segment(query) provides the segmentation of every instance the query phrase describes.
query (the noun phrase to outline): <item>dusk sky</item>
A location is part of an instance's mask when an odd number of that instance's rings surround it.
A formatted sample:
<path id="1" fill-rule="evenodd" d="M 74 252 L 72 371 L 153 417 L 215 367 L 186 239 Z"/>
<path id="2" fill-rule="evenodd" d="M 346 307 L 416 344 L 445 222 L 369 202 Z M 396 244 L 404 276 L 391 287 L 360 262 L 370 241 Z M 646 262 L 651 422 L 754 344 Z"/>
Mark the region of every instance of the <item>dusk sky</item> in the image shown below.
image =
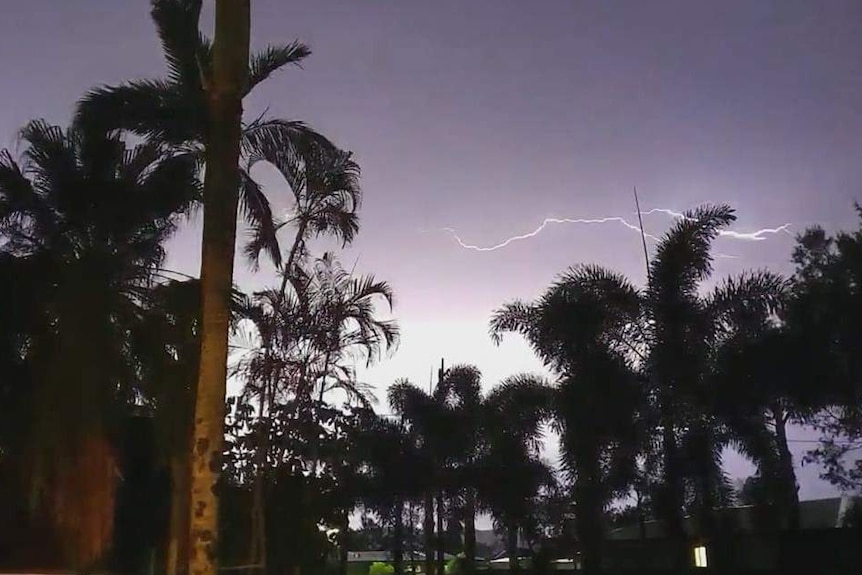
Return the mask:
<path id="1" fill-rule="evenodd" d="M 862 8 L 860 0 L 691 1 L 456 0 L 252 0 L 253 45 L 303 39 L 314 51 L 302 69 L 291 69 L 265 83 L 247 103 L 248 113 L 304 120 L 356 154 L 363 171 L 362 230 L 342 260 L 393 284 L 398 299 L 395 314 L 403 329 L 401 348 L 394 357 L 362 375 L 382 390 L 398 376 L 426 384 L 433 364 L 470 362 L 482 369 L 488 386 L 511 374 L 542 369 L 527 347 L 512 335 L 497 349 L 486 336 L 490 312 L 512 298 L 533 298 L 571 264 L 598 262 L 643 283 L 645 274 L 639 235 L 616 220 L 604 224 L 550 223 L 537 235 L 488 252 L 465 248 L 445 228 L 453 228 L 465 244 L 488 247 L 535 230 L 545 218 L 594 219 L 617 217 L 637 223 L 631 187 L 638 186 L 642 208 L 686 209 L 703 202 L 728 202 L 739 210 L 735 231 L 749 233 L 790 224 L 789 231 L 759 235 L 760 240 L 720 238 L 716 268 L 718 277 L 761 266 L 789 273 L 793 234 L 816 222 L 831 230 L 856 225 L 851 202 L 862 197 Z M 66 124 L 76 99 L 90 86 L 162 74 L 163 66 L 147 0 L 27 0 L 0 19 L 0 77 L 4 77 L 0 123 L 0 144 L 14 146 L 17 128 L 33 117 Z M 192 224 L 172 242 L 168 267 L 197 274 L 200 229 Z M 802 497 L 822 496 L 831 492 L 810 466 L 801 469 Z M 271 270 L 254 275 L 239 261 L 236 278 L 244 290 L 272 283 Z M 288 192 L 278 180 L 265 174 L 268 193 L 280 210 L 288 209 Z M 645 230 L 659 236 L 673 220 L 665 213 L 646 215 Z M 750 469 L 734 459 L 730 470 L 745 473 Z M 807 447 L 795 442 L 797 456 Z"/>

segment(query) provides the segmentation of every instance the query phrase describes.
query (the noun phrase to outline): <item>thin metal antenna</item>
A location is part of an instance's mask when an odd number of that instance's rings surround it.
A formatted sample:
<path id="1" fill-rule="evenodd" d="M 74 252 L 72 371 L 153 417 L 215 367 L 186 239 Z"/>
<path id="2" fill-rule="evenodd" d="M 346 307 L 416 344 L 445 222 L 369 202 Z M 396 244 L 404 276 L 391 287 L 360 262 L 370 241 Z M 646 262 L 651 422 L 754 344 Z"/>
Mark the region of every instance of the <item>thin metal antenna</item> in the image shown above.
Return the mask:
<path id="1" fill-rule="evenodd" d="M 638 218 L 645 261 L 647 277 L 647 281 L 649 284 L 650 276 L 650 265 L 648 251 L 641 210 L 640 209 L 638 196 L 636 186 L 634 186 L 633 189 L 634 197 Z"/>

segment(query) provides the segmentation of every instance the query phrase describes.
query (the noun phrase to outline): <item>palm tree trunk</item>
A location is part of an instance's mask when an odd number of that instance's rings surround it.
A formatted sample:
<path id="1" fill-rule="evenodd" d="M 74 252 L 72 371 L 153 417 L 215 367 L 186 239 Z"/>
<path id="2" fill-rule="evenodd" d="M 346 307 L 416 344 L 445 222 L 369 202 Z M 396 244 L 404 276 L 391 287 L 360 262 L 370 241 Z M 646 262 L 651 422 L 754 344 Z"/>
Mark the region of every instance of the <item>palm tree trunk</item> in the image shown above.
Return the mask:
<path id="1" fill-rule="evenodd" d="M 782 483 L 782 507 L 787 510 L 786 520 L 788 529 L 795 530 L 799 528 L 799 506 L 798 485 L 793 464 L 793 458 L 789 449 L 786 431 L 787 416 L 782 408 L 778 405 L 774 405 L 771 409 L 775 427 L 775 434 L 778 451 L 780 472 Z"/>
<path id="2" fill-rule="evenodd" d="M 260 401 L 260 418 L 257 437 L 255 459 L 256 472 L 253 486 L 251 520 L 251 529 L 249 541 L 249 550 L 248 565 L 258 565 L 265 570 L 266 566 L 266 514 L 265 505 L 266 469 L 268 465 L 268 456 L 270 429 L 269 419 L 271 398 L 270 389 L 270 378 L 268 372 L 263 383 Z M 269 368 L 269 359 L 265 358 L 265 362 L 267 371 Z"/>
<path id="3" fill-rule="evenodd" d="M 444 546 L 444 498 L 442 488 L 437 493 L 436 503 L 437 511 L 437 525 L 436 542 L 437 552 L 436 556 L 437 570 L 437 575 L 443 575 L 445 571 Z"/>
<path id="4" fill-rule="evenodd" d="M 507 529 L 507 543 L 506 547 L 509 560 L 509 571 L 514 575 L 520 572 L 520 570 L 518 536 L 518 529 L 516 525 L 510 524 Z"/>
<path id="5" fill-rule="evenodd" d="M 475 518 L 476 510 L 475 491 L 469 486 L 466 491 L 464 514 L 464 541 L 465 571 L 466 575 L 474 575 L 476 564 L 476 541 Z"/>
<path id="6" fill-rule="evenodd" d="M 207 86 L 208 108 L 208 127 L 205 146 L 204 214 L 201 267 L 201 285 L 202 313 L 200 363 L 195 398 L 191 479 L 189 569 L 190 575 L 217 575 L 218 499 L 216 494 L 221 468 L 227 370 L 229 308 L 231 296 L 237 215 L 242 104 L 242 95 L 247 83 L 250 33 L 250 0 L 217 0 L 215 7 L 215 31 L 213 45 L 213 71 L 211 83 Z"/>
<path id="7" fill-rule="evenodd" d="M 188 562 L 188 548 L 189 516 L 188 509 L 190 493 L 190 469 L 188 463 L 188 450 L 178 450 L 170 458 L 171 486 L 170 516 L 166 560 L 166 575 L 181 575 L 187 572 Z"/>
<path id="8" fill-rule="evenodd" d="M 416 548 L 415 543 L 416 527 L 415 506 L 412 500 L 408 502 L 408 528 L 406 542 L 407 540 L 407 550 L 409 558 L 410 570 L 411 574 L 415 575 L 417 567 L 415 559 L 416 557 Z"/>
<path id="9" fill-rule="evenodd" d="M 404 545 L 404 527 L 403 520 L 404 506 L 403 501 L 398 496 L 395 501 L 394 518 L 393 538 L 392 545 L 392 556 L 394 571 L 395 575 L 404 575 L 403 547 Z"/>
<path id="10" fill-rule="evenodd" d="M 663 399 L 661 408 L 663 425 L 662 436 L 663 458 L 665 479 L 664 500 L 662 504 L 665 527 L 673 552 L 673 566 L 679 569 L 688 567 L 688 548 L 684 526 L 683 514 L 684 494 L 684 486 L 681 472 L 671 406 L 673 398 L 666 395 Z"/>
<path id="11" fill-rule="evenodd" d="M 582 553 L 582 567 L 585 573 L 591 574 L 601 571 L 602 519 L 602 504 L 599 491 L 599 477 L 597 444 L 592 441 L 582 441 L 579 449 L 580 455 L 577 465 L 578 472 L 575 484 L 575 501 L 578 512 L 576 516 L 577 533 Z"/>
<path id="12" fill-rule="evenodd" d="M 714 515 L 715 509 L 714 485 L 709 470 L 703 470 L 700 479 L 700 487 L 702 494 L 702 504 L 701 515 L 702 531 L 700 535 L 708 539 L 714 536 L 715 532 L 715 519 Z"/>
<path id="13" fill-rule="evenodd" d="M 635 492 L 636 498 L 636 508 L 638 517 L 639 537 L 642 541 L 647 538 L 646 527 L 646 517 L 644 508 L 643 495 L 640 485 L 636 484 Z"/>
<path id="14" fill-rule="evenodd" d="M 425 562 L 425 571 L 426 575 L 432 575 L 434 572 L 434 536 L 434 500 L 432 492 L 429 490 L 425 495 L 423 521 L 424 548 Z"/>
<path id="15" fill-rule="evenodd" d="M 308 221 L 302 220 L 297 229 L 293 244 L 291 248 L 287 259 L 284 264 L 282 280 L 279 291 L 280 302 L 284 300 L 288 282 L 293 278 L 293 274 L 296 256 L 299 254 L 299 249 L 305 239 L 305 235 L 308 225 Z"/>
<path id="16" fill-rule="evenodd" d="M 339 575 L 347 575 L 348 571 L 348 556 L 350 539 L 349 514 L 345 508 L 340 514 L 339 527 L 339 547 L 338 551 L 339 555 L 339 567 L 338 571 Z"/>

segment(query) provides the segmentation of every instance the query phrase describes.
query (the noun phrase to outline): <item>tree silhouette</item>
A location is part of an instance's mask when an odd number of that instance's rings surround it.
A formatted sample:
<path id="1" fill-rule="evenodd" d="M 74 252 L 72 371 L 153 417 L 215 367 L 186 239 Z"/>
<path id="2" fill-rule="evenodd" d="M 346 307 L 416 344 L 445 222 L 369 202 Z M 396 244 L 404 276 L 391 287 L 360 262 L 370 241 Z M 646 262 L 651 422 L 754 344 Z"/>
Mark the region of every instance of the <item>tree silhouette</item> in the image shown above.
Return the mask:
<path id="1" fill-rule="evenodd" d="M 568 270 L 535 304 L 511 303 L 494 313 L 491 323 L 492 333 L 498 342 L 503 332 L 514 331 L 521 333 L 558 380 L 550 402 L 555 427 L 560 434 L 564 469 L 574 487 L 578 536 L 583 552 L 583 567 L 588 573 L 601 569 L 602 512 L 612 498 L 627 489 L 637 450 L 636 426 L 639 408 L 643 405 L 642 390 L 629 355 L 633 348 L 628 336 L 640 318 L 640 301 L 638 292 L 622 277 L 597 267 L 584 266 Z"/>
<path id="2" fill-rule="evenodd" d="M 34 502 L 42 502 L 62 535 L 69 564 L 79 569 L 101 559 L 110 534 L 115 463 L 109 449 L 109 435 L 138 391 L 137 349 L 125 343 L 127 333 L 139 323 L 147 290 L 154 281 L 164 256 L 163 242 L 173 233 L 181 216 L 200 195 L 195 162 L 187 155 L 167 153 L 163 147 L 149 142 L 129 147 L 117 133 L 107 134 L 82 123 L 65 130 L 38 120 L 27 125 L 20 133 L 24 149 L 19 163 L 6 151 L 0 152 L 0 232 L 5 240 L 1 247 L 5 261 L 19 269 L 18 279 L 30 295 L 21 311 L 27 315 L 19 341 L 18 358 L 28 364 L 33 386 L 32 407 L 27 433 L 30 458 L 28 479 Z"/>
<path id="3" fill-rule="evenodd" d="M 822 409 L 811 421 L 822 433 L 821 444 L 806 455 L 806 459 L 824 466 L 823 477 L 843 490 L 857 492 L 862 485 L 862 458 L 858 457 L 862 442 L 862 365 L 859 351 L 862 347 L 862 329 L 857 318 L 862 310 L 862 225 L 858 230 L 828 236 L 822 228 L 811 228 L 799 237 L 792 257 L 797 266 L 793 289 L 794 295 L 788 315 L 788 324 L 795 333 L 803 334 L 820 367 L 817 380 L 818 402 Z M 856 204 L 856 210 L 862 223 L 862 206 Z"/>
<path id="4" fill-rule="evenodd" d="M 80 103 L 79 116 L 106 128 L 125 129 L 175 148 L 195 150 L 205 161 L 204 219 L 201 266 L 202 316 L 200 370 L 195 400 L 194 465 L 192 477 L 192 553 L 190 570 L 196 575 L 215 572 L 213 545 L 217 538 L 217 499 L 215 494 L 221 450 L 227 358 L 227 317 L 232 277 L 238 201 L 241 195 L 243 209 L 253 228 L 252 254 L 265 249 L 278 267 L 282 262 L 276 234 L 278 228 L 262 190 L 238 164 L 244 156 L 248 170 L 261 157 L 279 169 L 290 179 L 306 161 L 305 151 L 335 151 L 328 141 L 298 122 L 259 119 L 242 129 L 243 98 L 258 84 L 285 65 L 298 62 L 310 53 L 301 43 L 266 48 L 261 54 L 249 56 L 250 16 L 249 0 L 216 2 L 215 36 L 212 42 L 199 32 L 200 0 L 154 0 L 152 14 L 161 40 L 169 72 L 168 79 L 139 81 L 95 90 Z"/>

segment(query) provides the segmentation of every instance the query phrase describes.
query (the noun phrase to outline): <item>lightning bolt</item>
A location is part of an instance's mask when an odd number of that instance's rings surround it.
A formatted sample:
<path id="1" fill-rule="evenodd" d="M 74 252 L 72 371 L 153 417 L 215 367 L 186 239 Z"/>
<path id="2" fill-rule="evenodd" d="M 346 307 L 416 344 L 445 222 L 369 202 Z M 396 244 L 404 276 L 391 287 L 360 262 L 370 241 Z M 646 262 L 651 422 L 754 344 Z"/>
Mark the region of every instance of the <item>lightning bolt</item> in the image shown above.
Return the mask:
<path id="1" fill-rule="evenodd" d="M 750 232 L 742 232 L 731 230 L 723 230 L 719 231 L 719 236 L 746 241 L 762 241 L 767 239 L 765 236 L 781 233 L 792 235 L 788 228 L 792 227 L 790 223 L 786 223 L 782 225 L 774 228 L 766 228 Z M 650 215 L 654 213 L 660 213 L 665 214 L 677 219 L 684 219 L 687 217 L 682 213 L 664 208 L 655 208 L 642 212 L 642 215 Z"/>
<path id="2" fill-rule="evenodd" d="M 495 245 L 489 246 L 481 246 L 465 243 L 453 228 L 443 228 L 444 231 L 449 232 L 459 245 L 463 248 L 481 252 L 489 252 L 504 248 L 514 242 L 531 238 L 536 236 L 542 232 L 549 224 L 563 224 L 567 223 L 582 224 L 594 224 L 619 223 L 632 230 L 641 233 L 641 228 L 627 221 L 621 217 L 615 216 L 606 218 L 590 219 L 552 218 L 546 218 L 537 228 L 530 232 L 524 234 L 511 237 Z M 645 234 L 650 240 L 658 240 L 658 238 L 650 234 Z"/>
<path id="3" fill-rule="evenodd" d="M 640 227 L 619 216 L 590 219 L 574 218 L 545 218 L 539 226 L 530 232 L 510 237 L 494 245 L 482 246 L 465 242 L 453 228 L 449 227 L 441 229 L 453 237 L 460 247 L 479 252 L 490 252 L 504 248 L 515 242 L 532 238 L 540 234 L 550 224 L 599 224 L 616 223 L 638 233 L 643 233 Z M 788 223 L 774 228 L 766 228 L 750 232 L 742 232 L 730 230 L 720 230 L 719 236 L 745 241 L 761 241 L 767 239 L 766 236 L 784 232 L 791 235 L 788 229 L 792 225 Z M 679 219 L 687 217 L 682 213 L 664 208 L 654 208 L 640 213 L 644 216 L 659 213 Z M 716 253 L 715 257 L 727 259 L 738 259 L 738 256 Z M 645 237 L 654 241 L 660 240 L 657 236 L 644 232 Z"/>

